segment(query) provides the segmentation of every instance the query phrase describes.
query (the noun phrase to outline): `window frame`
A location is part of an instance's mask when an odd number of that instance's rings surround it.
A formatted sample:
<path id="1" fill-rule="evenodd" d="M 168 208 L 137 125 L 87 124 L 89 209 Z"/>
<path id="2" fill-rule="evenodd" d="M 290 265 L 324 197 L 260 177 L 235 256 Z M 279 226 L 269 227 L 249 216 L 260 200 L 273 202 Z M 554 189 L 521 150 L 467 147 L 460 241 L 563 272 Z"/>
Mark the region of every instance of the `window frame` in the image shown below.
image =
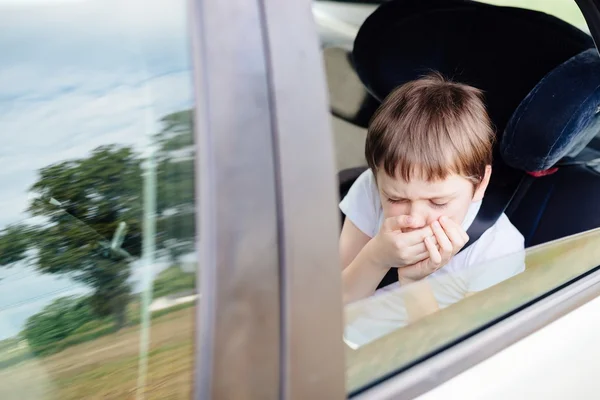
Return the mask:
<path id="1" fill-rule="evenodd" d="M 346 399 L 340 272 L 337 245 L 339 221 L 333 147 L 327 100 L 326 82 L 310 0 L 296 1 L 284 4 L 273 0 L 189 0 L 195 102 L 195 134 L 198 158 L 197 166 L 199 210 L 197 217 L 200 256 L 199 271 L 202 297 L 197 312 L 195 398 L 223 398 Z M 415 398 L 600 295 L 600 269 L 583 275 L 511 315 L 403 371 L 383 378 L 352 398 L 367 399 Z M 574 0 L 582 11 L 597 48 L 600 37 L 600 0 Z"/>
<path id="2" fill-rule="evenodd" d="M 269 115 L 270 109 L 267 79 L 268 70 L 265 64 L 261 22 L 257 2 L 190 1 L 190 10 L 195 106 L 194 136 L 196 140 L 199 209 L 197 213 L 200 291 L 202 296 L 197 309 L 196 349 L 194 384 L 195 398 L 275 398 L 279 392 L 280 349 L 279 268 L 277 229 L 277 207 L 271 122 L 269 118 L 256 118 L 255 115 Z M 231 114 L 232 100 L 242 102 Z M 235 28 L 225 30 L 231 23 Z"/>
<path id="3" fill-rule="evenodd" d="M 325 78 L 310 0 L 285 4 L 271 0 L 236 1 L 190 0 L 190 21 L 194 70 L 195 128 L 198 164 L 200 212 L 198 216 L 202 298 L 197 313 L 195 398 L 274 398 L 297 399 L 315 398 L 340 399 L 346 396 L 344 381 L 345 372 L 340 274 L 337 247 L 339 217 L 335 212 L 337 198 L 332 140 L 330 131 Z"/>

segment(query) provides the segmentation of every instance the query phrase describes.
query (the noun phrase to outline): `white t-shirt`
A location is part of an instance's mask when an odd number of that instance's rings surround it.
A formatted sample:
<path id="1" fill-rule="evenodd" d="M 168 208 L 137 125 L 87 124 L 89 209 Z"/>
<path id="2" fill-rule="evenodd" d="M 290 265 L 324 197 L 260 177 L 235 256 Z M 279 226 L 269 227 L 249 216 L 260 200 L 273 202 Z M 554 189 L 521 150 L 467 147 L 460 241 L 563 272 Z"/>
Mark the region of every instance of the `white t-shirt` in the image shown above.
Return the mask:
<path id="1" fill-rule="evenodd" d="M 505 280 L 523 271 L 525 267 L 524 238 L 503 213 L 496 223 L 481 235 L 478 240 L 452 258 L 446 265 L 427 277 L 440 308 L 444 308 L 464 298 L 466 293 L 481 291 Z M 345 309 L 346 318 L 345 341 L 352 347 L 358 347 L 401 327 L 407 324 L 407 316 L 398 282 L 377 290 L 371 297 L 347 305 Z M 367 169 L 355 182 L 344 199 L 340 202 L 340 209 L 352 223 L 369 237 L 374 237 L 378 232 L 384 220 L 383 211 L 379 194 L 372 171 Z M 462 225 L 463 229 L 467 230 L 474 220 L 482 203 L 474 201 L 469 208 Z"/>

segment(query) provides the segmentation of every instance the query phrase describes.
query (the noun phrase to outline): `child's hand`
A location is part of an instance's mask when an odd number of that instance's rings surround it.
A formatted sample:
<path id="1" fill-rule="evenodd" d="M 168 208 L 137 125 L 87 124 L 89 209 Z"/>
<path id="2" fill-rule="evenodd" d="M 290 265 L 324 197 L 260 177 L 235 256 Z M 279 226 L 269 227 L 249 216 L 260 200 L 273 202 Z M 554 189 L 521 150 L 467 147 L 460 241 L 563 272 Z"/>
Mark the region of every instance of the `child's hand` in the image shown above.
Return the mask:
<path id="1" fill-rule="evenodd" d="M 422 227 L 423 223 L 415 218 L 407 215 L 387 218 L 382 225 L 381 229 L 374 239 L 374 254 L 379 264 L 386 268 L 408 266 L 429 258 L 430 254 L 424 242 L 425 238 L 433 236 L 433 232 L 430 226 Z M 420 226 L 423 228 L 414 229 Z"/>
<path id="2" fill-rule="evenodd" d="M 446 264 L 468 241 L 469 237 L 460 225 L 446 217 L 441 217 L 439 221 L 435 221 L 431 226 L 433 235 L 426 238 L 424 242 L 427 249 L 428 254 L 427 258 L 412 265 L 405 266 L 398 269 L 398 276 L 400 283 L 407 283 L 413 281 L 419 280 L 427 276 L 436 271 Z"/>

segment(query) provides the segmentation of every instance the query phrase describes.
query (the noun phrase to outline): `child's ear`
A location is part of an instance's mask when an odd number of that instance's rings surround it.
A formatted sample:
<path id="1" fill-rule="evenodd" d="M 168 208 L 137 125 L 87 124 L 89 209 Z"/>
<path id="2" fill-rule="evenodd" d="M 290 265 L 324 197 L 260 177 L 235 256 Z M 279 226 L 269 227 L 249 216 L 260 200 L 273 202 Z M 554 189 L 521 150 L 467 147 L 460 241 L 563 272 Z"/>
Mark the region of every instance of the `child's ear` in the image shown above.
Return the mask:
<path id="1" fill-rule="evenodd" d="M 476 202 L 482 200 L 490 180 L 492 169 L 491 165 L 487 165 L 485 169 L 485 172 L 483 178 L 479 184 L 475 189 L 474 195 L 473 198 L 473 202 Z"/>

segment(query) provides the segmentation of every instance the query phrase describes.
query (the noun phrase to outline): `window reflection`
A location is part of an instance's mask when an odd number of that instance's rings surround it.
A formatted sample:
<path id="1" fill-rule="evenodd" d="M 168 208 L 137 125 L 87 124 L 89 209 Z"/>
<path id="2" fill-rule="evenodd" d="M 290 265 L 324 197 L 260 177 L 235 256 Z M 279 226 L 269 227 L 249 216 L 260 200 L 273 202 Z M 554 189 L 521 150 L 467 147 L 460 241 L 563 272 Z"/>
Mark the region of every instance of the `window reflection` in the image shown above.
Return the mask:
<path id="1" fill-rule="evenodd" d="M 30 3 L 0 3 L 4 34 L 0 39 L 0 129 L 3 133 L 3 146 L 0 155 L 2 196 L 0 202 L 0 399 L 165 398 L 189 398 L 192 386 L 192 363 L 195 305 L 198 299 L 194 186 L 195 182 L 190 65 L 184 1 L 99 0 L 82 2 Z"/>
<path id="2" fill-rule="evenodd" d="M 457 302 L 413 323 L 406 324 L 406 320 L 397 319 L 389 321 L 383 320 L 378 330 L 365 330 L 365 309 L 374 315 L 373 309 L 378 309 L 379 304 L 398 306 L 395 302 L 386 300 L 389 295 L 391 300 L 401 298 L 403 289 L 398 287 L 384 295 L 365 299 L 345 306 L 346 326 L 344 338 L 347 343 L 347 389 L 351 392 L 358 390 L 376 379 L 402 368 L 447 346 L 456 340 L 471 334 L 487 324 L 503 318 L 515 310 L 597 267 L 600 256 L 600 229 L 590 231 L 531 248 L 525 251 L 487 262 L 476 267 L 483 273 L 495 273 L 517 265 L 524 259 L 526 268 L 512 276 L 504 275 L 506 279 L 484 290 Z M 363 336 L 359 336 L 353 331 L 354 327 L 362 328 Z M 352 333 L 357 344 L 348 343 Z"/>
<path id="3" fill-rule="evenodd" d="M 356 349 L 388 334 L 411 323 L 415 323 L 426 316 L 419 312 L 425 305 L 420 303 L 424 297 L 423 293 L 432 295 L 432 301 L 442 310 L 472 295 L 498 284 L 519 274 L 525 270 L 525 252 L 522 251 L 478 265 L 462 269 L 456 269 L 449 272 L 442 268 L 438 273 L 429 276 L 423 280 L 402 286 L 398 283 L 392 284 L 379 290 L 372 296 L 356 302 L 348 304 L 345 308 L 346 325 L 345 329 L 344 340 L 350 348 Z M 477 290 L 471 290 L 465 285 L 469 282 L 475 282 L 481 286 Z"/>
<path id="4" fill-rule="evenodd" d="M 320 38 L 321 46 L 325 48 L 332 47 L 351 48 L 355 37 L 360 27 L 366 18 L 376 9 L 378 5 L 366 2 L 355 1 L 347 2 L 313 0 L 312 5 L 312 12 L 316 24 L 316 28 Z"/>

